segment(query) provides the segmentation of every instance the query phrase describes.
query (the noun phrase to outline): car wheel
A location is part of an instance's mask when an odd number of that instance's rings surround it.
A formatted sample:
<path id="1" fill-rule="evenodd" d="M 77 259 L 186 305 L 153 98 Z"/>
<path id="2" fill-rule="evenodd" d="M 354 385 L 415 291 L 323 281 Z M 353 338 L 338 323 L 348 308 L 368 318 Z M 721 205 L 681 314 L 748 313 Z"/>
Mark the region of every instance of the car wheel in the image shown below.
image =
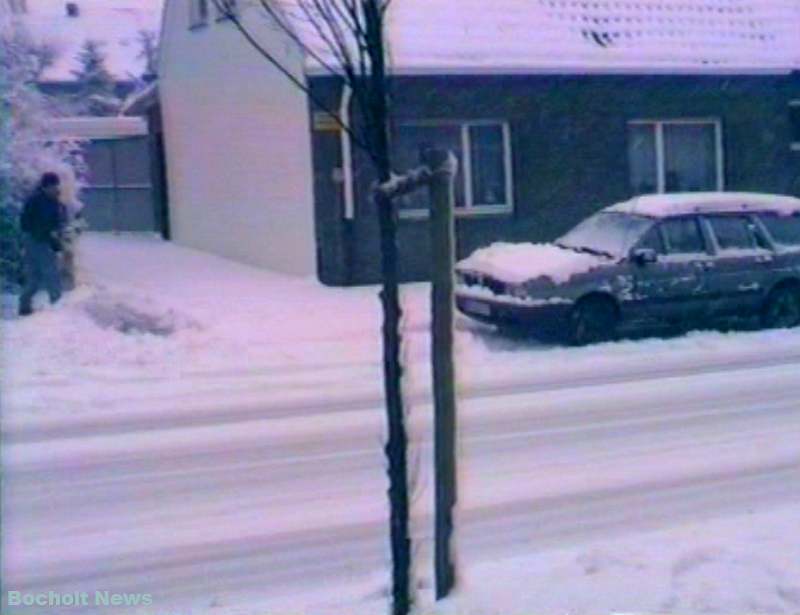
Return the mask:
<path id="1" fill-rule="evenodd" d="M 571 311 L 569 317 L 569 326 L 568 330 L 570 343 L 579 346 L 611 340 L 615 337 L 618 318 L 618 313 L 615 305 L 612 300 L 599 297 L 590 297 L 579 302 Z"/>
<path id="2" fill-rule="evenodd" d="M 765 327 L 770 328 L 789 328 L 798 326 L 800 323 L 800 287 L 786 284 L 778 287 L 771 292 L 765 304 L 762 316 L 762 322 Z"/>

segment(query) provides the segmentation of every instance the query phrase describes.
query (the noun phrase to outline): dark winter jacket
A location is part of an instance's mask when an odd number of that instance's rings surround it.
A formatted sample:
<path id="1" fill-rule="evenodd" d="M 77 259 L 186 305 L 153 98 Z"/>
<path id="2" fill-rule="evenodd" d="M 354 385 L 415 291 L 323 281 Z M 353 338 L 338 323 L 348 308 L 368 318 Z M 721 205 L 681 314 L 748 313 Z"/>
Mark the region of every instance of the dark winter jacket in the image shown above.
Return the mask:
<path id="1" fill-rule="evenodd" d="M 62 206 L 58 200 L 50 197 L 39 189 L 25 203 L 21 216 L 21 227 L 22 231 L 38 241 L 53 245 L 55 234 L 61 230 L 62 222 Z"/>

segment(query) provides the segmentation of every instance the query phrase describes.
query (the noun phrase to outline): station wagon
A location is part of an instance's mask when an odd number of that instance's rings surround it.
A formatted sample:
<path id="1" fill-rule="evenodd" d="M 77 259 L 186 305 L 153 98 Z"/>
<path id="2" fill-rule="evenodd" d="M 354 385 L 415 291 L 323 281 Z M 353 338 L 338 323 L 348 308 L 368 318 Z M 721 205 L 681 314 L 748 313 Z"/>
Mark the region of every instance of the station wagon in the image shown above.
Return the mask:
<path id="1" fill-rule="evenodd" d="M 644 196 L 603 209 L 551 244 L 496 244 L 479 250 L 457 265 L 457 306 L 466 316 L 504 328 L 523 328 L 533 332 L 562 332 L 575 345 L 612 339 L 619 331 L 655 323 L 684 326 L 716 319 L 757 317 L 765 327 L 793 327 L 800 324 L 800 199 L 784 196 L 738 193 L 691 193 Z"/>

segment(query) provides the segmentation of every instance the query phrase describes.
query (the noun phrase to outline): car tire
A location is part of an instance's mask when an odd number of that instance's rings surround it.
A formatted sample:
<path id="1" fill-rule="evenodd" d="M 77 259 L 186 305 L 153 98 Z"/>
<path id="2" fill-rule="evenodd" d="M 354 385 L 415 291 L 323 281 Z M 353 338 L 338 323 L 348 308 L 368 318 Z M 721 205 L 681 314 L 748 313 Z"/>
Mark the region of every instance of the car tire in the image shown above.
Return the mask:
<path id="1" fill-rule="evenodd" d="M 568 326 L 569 344 L 576 346 L 582 346 L 612 340 L 615 336 L 619 318 L 617 307 L 612 299 L 608 298 L 595 296 L 584 299 L 577 303 L 570 312 Z"/>
<path id="2" fill-rule="evenodd" d="M 800 325 L 800 285 L 794 284 L 782 284 L 772 291 L 765 302 L 762 314 L 762 323 L 765 328 L 777 329 L 782 328 L 791 328 Z"/>

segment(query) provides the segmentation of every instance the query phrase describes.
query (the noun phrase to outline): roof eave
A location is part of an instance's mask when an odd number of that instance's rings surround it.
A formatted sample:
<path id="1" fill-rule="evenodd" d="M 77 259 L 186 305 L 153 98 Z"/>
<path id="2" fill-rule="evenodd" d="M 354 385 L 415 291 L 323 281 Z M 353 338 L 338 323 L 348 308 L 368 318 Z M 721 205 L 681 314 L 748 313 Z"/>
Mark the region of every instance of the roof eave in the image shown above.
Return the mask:
<path id="1" fill-rule="evenodd" d="M 554 75 L 656 75 L 695 76 L 757 76 L 761 75 L 784 76 L 799 72 L 796 67 L 786 66 L 692 66 L 680 67 L 631 65 L 625 66 L 592 66 L 563 64 L 565 65 L 517 65 L 483 66 L 455 65 L 397 66 L 390 69 L 392 76 L 412 77 L 417 76 L 480 76 L 495 75 L 499 76 Z M 305 72 L 308 77 L 336 76 L 319 65 L 308 64 Z"/>

